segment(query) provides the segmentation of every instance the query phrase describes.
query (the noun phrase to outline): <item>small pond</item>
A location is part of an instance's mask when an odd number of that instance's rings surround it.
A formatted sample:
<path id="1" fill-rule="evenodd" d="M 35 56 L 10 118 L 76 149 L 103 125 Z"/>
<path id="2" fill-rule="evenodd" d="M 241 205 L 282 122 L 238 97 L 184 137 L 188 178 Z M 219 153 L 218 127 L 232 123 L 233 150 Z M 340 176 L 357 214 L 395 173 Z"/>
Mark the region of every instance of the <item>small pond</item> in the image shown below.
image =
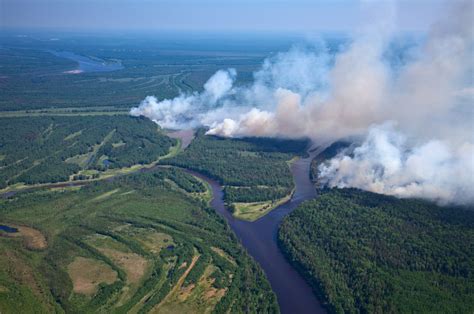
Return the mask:
<path id="1" fill-rule="evenodd" d="M 18 229 L 16 228 L 5 225 L 1 225 L 0 223 L 0 231 L 4 231 L 8 233 L 14 233 L 18 232 Z"/>

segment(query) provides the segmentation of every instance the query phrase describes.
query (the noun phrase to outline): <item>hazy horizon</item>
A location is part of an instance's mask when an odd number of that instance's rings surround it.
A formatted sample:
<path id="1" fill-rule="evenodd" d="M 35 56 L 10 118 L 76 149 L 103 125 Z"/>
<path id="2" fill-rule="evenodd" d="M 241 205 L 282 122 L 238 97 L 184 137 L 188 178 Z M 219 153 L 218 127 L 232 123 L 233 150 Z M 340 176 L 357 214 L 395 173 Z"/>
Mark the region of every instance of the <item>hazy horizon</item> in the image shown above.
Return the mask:
<path id="1" fill-rule="evenodd" d="M 391 1 L 366 1 L 361 3 L 355 0 L 321 1 L 309 1 L 305 0 L 289 1 L 285 0 L 235 1 L 220 2 L 215 0 L 195 1 L 190 0 L 164 1 L 156 1 L 140 0 L 136 1 L 122 0 L 112 2 L 108 0 L 91 1 L 67 0 L 2 0 L 1 5 L 1 30 L 23 29 L 51 31 L 88 32 L 153 32 L 157 31 L 164 32 L 233 33 L 284 33 L 305 35 L 324 32 L 353 32 L 360 24 L 377 17 L 367 13 L 366 6 L 375 4 L 379 7 L 393 6 L 397 13 L 396 28 L 403 32 L 425 32 L 441 12 L 446 2 L 441 0 Z"/>

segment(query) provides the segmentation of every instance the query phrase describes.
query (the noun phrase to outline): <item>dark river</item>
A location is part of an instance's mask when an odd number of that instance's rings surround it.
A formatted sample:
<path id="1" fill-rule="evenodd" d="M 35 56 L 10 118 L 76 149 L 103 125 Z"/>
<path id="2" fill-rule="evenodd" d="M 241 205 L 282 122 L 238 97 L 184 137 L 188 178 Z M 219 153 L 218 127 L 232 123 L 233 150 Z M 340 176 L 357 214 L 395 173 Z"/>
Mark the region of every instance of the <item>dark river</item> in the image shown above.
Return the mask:
<path id="1" fill-rule="evenodd" d="M 309 178 L 309 169 L 312 158 L 319 152 L 315 151 L 307 158 L 299 159 L 291 165 L 291 171 L 293 175 L 296 187 L 295 191 L 290 201 L 276 208 L 265 216 L 254 222 L 249 222 L 236 219 L 224 206 L 222 187 L 215 181 L 200 174 L 192 171 L 187 171 L 201 178 L 209 183 L 214 194 L 210 205 L 223 216 L 224 216 L 251 256 L 258 262 L 265 272 L 274 292 L 276 293 L 280 307 L 282 313 L 325 313 L 325 311 L 307 283 L 289 263 L 280 250 L 277 243 L 277 235 L 278 227 L 283 218 L 297 207 L 302 202 L 316 197 L 316 192 Z"/>
<path id="2" fill-rule="evenodd" d="M 277 297 L 282 314 L 317 313 L 322 313 L 326 312 L 314 294 L 311 288 L 293 267 L 289 263 L 278 247 L 277 240 L 278 227 L 284 217 L 291 212 L 302 202 L 316 197 L 316 192 L 309 176 L 311 160 L 319 153 L 320 149 L 310 151 L 310 157 L 302 158 L 293 163 L 290 168 L 295 182 L 295 190 L 290 201 L 276 208 L 265 216 L 254 222 L 249 222 L 237 219 L 225 208 L 224 204 L 222 187 L 215 181 L 199 173 L 185 169 L 184 170 L 208 182 L 212 189 L 213 195 L 211 206 L 227 220 L 229 224 L 251 256 L 258 262 L 264 271 Z M 182 149 L 191 143 L 194 132 L 183 132 L 174 135 L 182 140 Z M 84 185 L 88 182 L 70 182 L 58 184 L 53 184 L 45 187 L 56 187 Z M 2 194 L 3 198 L 12 196 L 17 192 L 13 191 Z M 147 172 L 159 166 L 138 170 Z M 113 177 L 106 180 L 113 180 Z"/>

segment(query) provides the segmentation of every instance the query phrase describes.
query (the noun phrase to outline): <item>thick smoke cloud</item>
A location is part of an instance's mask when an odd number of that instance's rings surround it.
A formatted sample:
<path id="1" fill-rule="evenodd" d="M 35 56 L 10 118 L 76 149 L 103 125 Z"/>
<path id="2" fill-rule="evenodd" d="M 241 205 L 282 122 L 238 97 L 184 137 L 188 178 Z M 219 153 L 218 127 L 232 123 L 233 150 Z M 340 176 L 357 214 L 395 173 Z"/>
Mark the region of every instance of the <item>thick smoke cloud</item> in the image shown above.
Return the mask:
<path id="1" fill-rule="evenodd" d="M 200 121 L 196 118 L 205 115 L 208 110 L 216 106 L 219 100 L 231 93 L 232 88 L 236 75 L 235 69 L 230 69 L 226 70 L 219 70 L 205 83 L 203 92 L 199 93 L 195 92 L 190 94 L 182 93 L 177 97 L 173 99 L 166 99 L 159 102 L 155 96 L 148 96 L 143 100 L 139 106 L 131 109 L 130 114 L 134 116 L 146 116 L 160 125 L 165 128 L 175 129 L 190 128 L 200 125 Z"/>
<path id="2" fill-rule="evenodd" d="M 473 52 L 474 48 L 473 3 L 469 1 L 452 1 L 453 5 L 420 43 L 409 51 L 410 57 L 394 67 L 386 57 L 394 38 L 394 5 L 388 5 L 382 15 L 379 9 L 376 15 L 384 17 L 379 21 L 370 21 L 376 27 L 366 27 L 335 55 L 330 54 L 324 43 L 296 47 L 285 53 L 281 53 L 266 60 L 259 71 L 254 74 L 254 83 L 249 86 L 234 87 L 235 70 L 219 71 L 206 83 L 203 93 L 183 94 L 174 99 L 159 102 L 153 97 L 147 97 L 138 108 L 132 108 L 132 115 L 146 115 L 164 127 L 181 128 L 203 125 L 209 127 L 208 134 L 231 137 L 250 136 L 265 136 L 294 138 L 307 137 L 318 143 L 325 143 L 348 137 L 360 139 L 361 146 L 339 155 L 320 168 L 322 182 L 334 187 L 354 187 L 402 197 L 421 197 L 444 203 L 466 204 L 474 202 L 474 128 L 474 85 L 472 81 L 474 70 Z"/>
<path id="3" fill-rule="evenodd" d="M 467 204 L 474 202 L 474 194 L 472 190 L 474 183 L 474 144 L 466 142 L 456 147 L 452 147 L 445 142 L 438 140 L 431 140 L 413 147 L 407 142 L 407 138 L 395 130 L 392 124 L 385 124 L 371 128 L 364 142 L 350 154 L 343 153 L 319 167 L 321 182 L 332 187 L 356 187 L 384 194 L 389 194 L 401 197 L 421 197 L 435 200 L 442 204 L 450 203 Z"/>

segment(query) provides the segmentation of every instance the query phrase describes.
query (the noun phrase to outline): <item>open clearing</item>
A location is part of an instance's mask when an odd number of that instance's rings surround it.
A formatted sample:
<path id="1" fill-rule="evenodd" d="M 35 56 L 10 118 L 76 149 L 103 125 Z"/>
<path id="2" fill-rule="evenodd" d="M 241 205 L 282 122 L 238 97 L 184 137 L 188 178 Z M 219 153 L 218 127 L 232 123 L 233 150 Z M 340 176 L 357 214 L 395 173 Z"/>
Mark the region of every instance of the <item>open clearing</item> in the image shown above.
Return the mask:
<path id="1" fill-rule="evenodd" d="M 233 216 L 240 219 L 253 222 L 264 216 L 272 210 L 290 200 L 292 194 L 290 194 L 276 201 L 255 202 L 249 203 L 239 202 L 233 203 L 235 209 L 233 213 Z"/>
<path id="2" fill-rule="evenodd" d="M 23 242 L 26 248 L 33 250 L 43 250 L 47 248 L 47 241 L 44 235 L 38 230 L 30 227 L 17 225 L 13 224 L 7 224 L 11 227 L 16 228 L 19 232 L 9 233 L 2 232 L 1 235 L 7 237 L 13 237 L 11 238 L 19 237 L 23 238 Z"/>
<path id="3" fill-rule="evenodd" d="M 100 248 L 99 250 L 105 255 L 110 258 L 113 262 L 125 271 L 127 275 L 127 281 L 132 284 L 138 283 L 145 273 L 148 267 L 148 262 L 146 259 L 135 253 L 127 253 L 112 249 L 108 248 Z"/>
<path id="4" fill-rule="evenodd" d="M 155 307 L 152 311 L 154 313 L 164 313 L 168 312 L 166 310 L 162 310 L 162 308 L 166 309 L 166 307 L 170 304 L 175 304 L 175 300 L 178 296 L 183 284 L 186 277 L 191 271 L 200 257 L 199 255 L 194 255 L 191 262 L 184 273 L 179 279 L 176 284 L 166 297 L 164 298 L 162 302 Z"/>
<path id="5" fill-rule="evenodd" d="M 190 284 L 186 286 L 181 286 L 180 288 L 173 291 L 168 295 L 165 303 L 154 309 L 153 313 L 165 313 L 169 314 L 178 313 L 211 313 L 218 302 L 225 294 L 227 290 L 225 287 L 220 289 L 213 287 L 214 280 L 211 276 L 216 268 L 214 265 L 208 265 L 204 271 L 204 272 L 196 284 Z"/>
<path id="6" fill-rule="evenodd" d="M 153 231 L 148 233 L 145 237 L 140 239 L 140 242 L 146 247 L 154 254 L 159 254 L 162 249 L 170 246 L 174 246 L 175 244 L 172 237 L 169 235 L 165 233 L 153 232 Z"/>
<path id="7" fill-rule="evenodd" d="M 98 288 L 101 283 L 111 284 L 117 280 L 117 273 L 109 266 L 103 262 L 94 259 L 81 257 L 76 257 L 72 263 L 68 267 L 68 273 L 73 283 L 73 291 L 80 294 L 89 295 L 94 295 Z"/>

